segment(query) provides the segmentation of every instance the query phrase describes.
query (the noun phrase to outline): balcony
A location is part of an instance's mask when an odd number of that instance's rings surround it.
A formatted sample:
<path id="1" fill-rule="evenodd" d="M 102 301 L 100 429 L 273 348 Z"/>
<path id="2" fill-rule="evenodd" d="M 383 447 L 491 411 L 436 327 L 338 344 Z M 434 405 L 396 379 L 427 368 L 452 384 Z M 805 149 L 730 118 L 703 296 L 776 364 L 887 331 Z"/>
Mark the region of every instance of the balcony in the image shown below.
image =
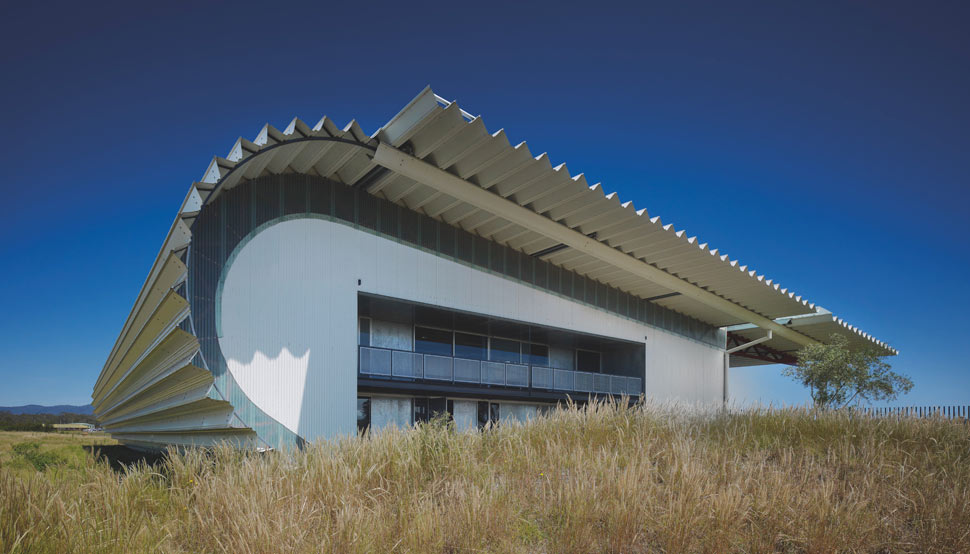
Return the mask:
<path id="1" fill-rule="evenodd" d="M 432 382 L 527 389 L 560 393 L 609 394 L 636 397 L 642 394 L 642 378 L 576 371 L 522 364 L 476 360 L 373 347 L 361 346 L 359 350 L 359 374 L 366 377 L 395 378 Z"/>

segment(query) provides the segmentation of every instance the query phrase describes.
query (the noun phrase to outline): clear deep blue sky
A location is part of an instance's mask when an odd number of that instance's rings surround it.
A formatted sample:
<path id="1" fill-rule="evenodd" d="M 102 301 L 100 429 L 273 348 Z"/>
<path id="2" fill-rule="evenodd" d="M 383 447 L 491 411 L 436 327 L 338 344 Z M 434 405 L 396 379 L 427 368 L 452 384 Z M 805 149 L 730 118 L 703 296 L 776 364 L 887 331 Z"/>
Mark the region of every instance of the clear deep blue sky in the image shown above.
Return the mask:
<path id="1" fill-rule="evenodd" d="M 265 121 L 282 128 L 295 115 L 313 123 L 325 114 L 342 124 L 355 117 L 367 132 L 375 131 L 426 85 L 519 141 L 618 193 L 895 346 L 902 352 L 892 363 L 917 383 L 906 403 L 970 403 L 968 351 L 968 176 L 970 168 L 970 12 L 966 2 L 764 2 L 585 4 L 575 10 L 560 3 L 477 3 L 466 8 L 446 3 L 274 3 L 134 8 L 128 3 L 9 4 L 0 23 L 2 94 L 0 260 L 2 291 L 0 405 L 31 403 L 88 403 L 92 386 L 191 182 L 200 178 L 212 155 L 225 155 L 238 135 L 252 139 Z M 792 403 L 805 401 L 805 393 L 771 367 L 733 371 L 732 392 L 739 398 Z"/>

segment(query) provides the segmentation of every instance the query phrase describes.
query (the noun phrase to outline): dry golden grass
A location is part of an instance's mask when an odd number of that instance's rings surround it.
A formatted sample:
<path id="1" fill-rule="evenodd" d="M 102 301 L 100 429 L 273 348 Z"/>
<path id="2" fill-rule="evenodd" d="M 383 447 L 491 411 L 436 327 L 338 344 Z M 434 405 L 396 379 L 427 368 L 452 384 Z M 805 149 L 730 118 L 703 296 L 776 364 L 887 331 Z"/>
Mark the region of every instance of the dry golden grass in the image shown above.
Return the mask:
<path id="1" fill-rule="evenodd" d="M 868 419 L 844 413 L 813 414 L 799 410 L 698 415 L 654 406 L 622 407 L 610 404 L 555 412 L 525 425 L 508 425 L 483 433 L 457 433 L 440 424 L 315 445 L 300 453 L 243 454 L 229 449 L 173 455 L 161 468 L 135 467 L 122 476 L 95 462 L 25 476 L 0 468 L 0 550 L 19 552 L 489 552 L 949 552 L 966 550 L 970 539 L 970 433 L 966 424 L 936 420 Z"/>

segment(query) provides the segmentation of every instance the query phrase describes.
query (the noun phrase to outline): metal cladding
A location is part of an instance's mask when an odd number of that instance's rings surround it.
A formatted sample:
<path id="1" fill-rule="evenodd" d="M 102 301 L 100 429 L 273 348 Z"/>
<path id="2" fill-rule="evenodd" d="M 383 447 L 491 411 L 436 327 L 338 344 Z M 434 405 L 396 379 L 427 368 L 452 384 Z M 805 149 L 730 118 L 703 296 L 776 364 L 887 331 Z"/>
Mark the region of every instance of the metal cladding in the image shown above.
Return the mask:
<path id="1" fill-rule="evenodd" d="M 193 327 L 194 310 L 186 289 L 194 227 L 204 207 L 227 190 L 266 175 L 303 174 L 341 183 L 627 293 L 716 327 L 740 326 L 733 331 L 744 336 L 751 323 L 788 326 L 793 331 L 766 343 L 773 348 L 789 351 L 809 342 L 824 341 L 833 331 L 848 336 L 853 344 L 874 346 L 891 355 L 896 351 L 697 239 L 596 185 L 590 185 L 582 174 L 572 175 L 565 164 L 554 165 L 547 154 L 534 155 L 524 142 L 512 146 L 503 130 L 489 132 L 481 117 L 473 116 L 426 89 L 377 132 L 368 136 L 355 121 L 341 128 L 325 117 L 312 127 L 296 118 L 283 131 L 267 124 L 252 141 L 239 137 L 225 158 L 215 157 L 199 182 L 193 183 L 170 230 L 97 381 L 92 395 L 96 415 L 110 433 L 132 444 L 148 446 L 209 444 L 225 439 L 245 447 L 265 446 L 235 412 L 241 408 L 219 390 Z M 556 237 L 503 218 L 503 214 L 461 199 L 379 163 L 374 157 L 379 148 L 392 148 L 438 170 L 513 203 L 643 264 L 677 279 L 676 288 L 703 291 L 699 295 L 685 294 L 630 270 L 629 264 L 611 264 L 581 248 L 569 247 Z M 703 295 L 716 295 L 720 302 L 706 302 Z M 725 301 L 738 309 L 725 310 Z"/>

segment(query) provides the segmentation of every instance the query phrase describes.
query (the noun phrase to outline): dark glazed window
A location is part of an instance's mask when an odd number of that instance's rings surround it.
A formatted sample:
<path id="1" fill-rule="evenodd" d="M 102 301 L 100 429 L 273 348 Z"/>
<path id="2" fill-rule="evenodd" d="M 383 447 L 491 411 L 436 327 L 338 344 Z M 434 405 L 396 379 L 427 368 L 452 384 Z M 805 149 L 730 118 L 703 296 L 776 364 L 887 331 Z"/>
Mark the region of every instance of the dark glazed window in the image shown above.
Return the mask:
<path id="1" fill-rule="evenodd" d="M 430 328 L 415 326 L 415 352 L 427 354 L 446 356 L 452 356 L 452 331 Z"/>
<path id="2" fill-rule="evenodd" d="M 481 360 L 486 360 L 488 351 L 487 348 L 487 337 L 483 335 L 455 332 L 455 357 L 468 359 Z"/>
<path id="3" fill-rule="evenodd" d="M 363 434 L 369 429 L 371 421 L 371 399 L 366 397 L 357 397 L 357 425 L 358 433 Z"/>
<path id="4" fill-rule="evenodd" d="M 597 373 L 601 372 L 600 359 L 600 354 L 601 353 L 583 350 L 577 350 L 576 355 L 576 367 L 577 371 L 590 372 Z"/>
<path id="5" fill-rule="evenodd" d="M 513 340 L 498 338 L 491 338 L 490 360 L 494 361 L 519 363 L 521 361 L 520 352 L 521 343 Z"/>
<path id="6" fill-rule="evenodd" d="M 524 344 L 523 349 L 525 356 L 523 362 L 533 365 L 548 367 L 550 362 L 549 355 L 548 346 L 537 344 Z"/>
<path id="7" fill-rule="evenodd" d="M 481 429 L 485 428 L 488 424 L 497 425 L 499 421 L 499 405 L 496 403 L 491 403 L 487 401 L 478 401 L 478 428 Z"/>
<path id="8" fill-rule="evenodd" d="M 449 417 L 451 413 L 448 408 L 448 402 L 444 397 L 428 398 L 429 414 L 430 418 Z"/>
<path id="9" fill-rule="evenodd" d="M 428 398 L 413 398 L 413 422 L 416 423 L 425 422 L 429 421 L 431 415 Z"/>
<path id="10" fill-rule="evenodd" d="M 359 318 L 359 346 L 370 346 L 370 318 Z"/>

